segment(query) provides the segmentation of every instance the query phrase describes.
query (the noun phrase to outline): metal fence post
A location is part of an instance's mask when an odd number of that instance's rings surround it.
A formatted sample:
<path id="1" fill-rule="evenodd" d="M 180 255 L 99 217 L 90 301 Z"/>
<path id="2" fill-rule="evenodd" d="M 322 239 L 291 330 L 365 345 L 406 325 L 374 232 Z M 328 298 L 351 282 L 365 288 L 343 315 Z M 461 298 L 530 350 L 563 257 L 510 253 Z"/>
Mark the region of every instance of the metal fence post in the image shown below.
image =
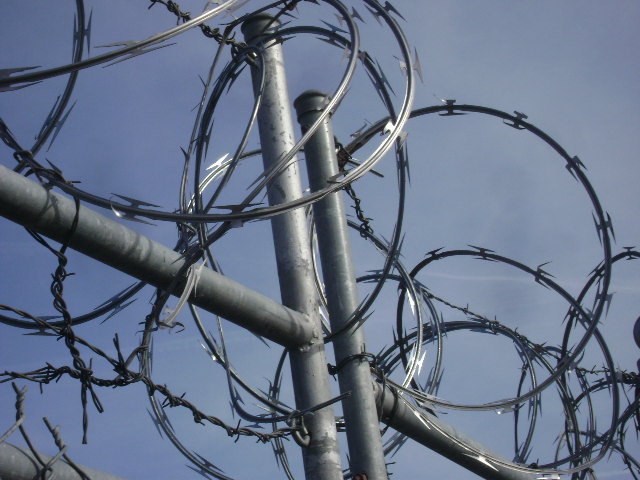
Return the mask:
<path id="1" fill-rule="evenodd" d="M 315 320 L 316 334 L 308 348 L 290 349 L 290 361 L 297 408 L 302 409 L 324 402 L 330 398 L 330 393 L 318 302 L 315 286 L 305 213 L 303 209 L 296 209 L 277 216 L 271 219 L 282 301 L 284 305 L 308 315 Z M 263 65 L 266 70 L 266 82 L 262 91 L 263 97 L 258 117 L 258 122 L 264 166 L 266 170 L 286 154 L 295 145 L 293 126 L 285 76 L 281 46 L 274 41 L 262 47 Z M 343 480 L 333 407 L 328 407 L 318 411 L 306 420 L 311 439 L 310 446 L 301 448 L 307 480 Z M 269 202 L 273 205 L 299 198 L 303 195 L 297 163 L 293 162 L 268 185 Z M 270 15 L 262 14 L 248 18 L 241 28 L 248 44 L 258 45 L 266 30 L 279 25 Z M 252 71 L 255 91 L 260 88 L 260 73 L 255 67 Z"/>
<path id="2" fill-rule="evenodd" d="M 366 351 L 363 329 L 350 329 L 333 340 L 336 364 L 341 366 L 337 373 L 341 392 L 351 391 L 351 396 L 342 400 L 352 472 L 356 474 L 366 474 L 368 480 L 387 480 L 387 474 L 369 363 L 359 355 Z M 345 213 L 340 193 L 336 192 L 313 204 L 313 209 L 325 288 L 331 325 L 334 330 L 341 328 L 358 306 L 359 302 Z M 339 173 L 333 130 L 330 119 L 326 118 L 305 145 L 305 155 L 311 191 L 315 191 L 326 187 L 329 179 Z M 312 124 L 320 115 L 328 101 L 327 95 L 319 91 L 309 90 L 298 97 L 294 103 L 303 130 Z"/>

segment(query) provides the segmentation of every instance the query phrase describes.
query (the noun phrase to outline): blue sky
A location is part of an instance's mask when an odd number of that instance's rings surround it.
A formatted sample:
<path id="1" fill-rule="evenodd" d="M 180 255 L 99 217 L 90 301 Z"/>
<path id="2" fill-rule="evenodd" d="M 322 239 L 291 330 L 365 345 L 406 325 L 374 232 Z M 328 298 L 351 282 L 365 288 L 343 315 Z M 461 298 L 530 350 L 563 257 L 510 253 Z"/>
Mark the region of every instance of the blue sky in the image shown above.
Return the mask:
<path id="1" fill-rule="evenodd" d="M 580 158 L 605 210 L 611 214 L 616 236 L 615 253 L 639 243 L 638 216 L 640 69 L 637 59 L 639 6 L 636 2 L 528 2 L 398 1 L 396 6 L 407 20 L 399 22 L 420 59 L 425 82 L 417 82 L 415 108 L 440 104 L 443 99 L 525 113 L 530 121 Z M 576 295 L 602 256 L 587 195 L 568 173 L 561 158 L 532 134 L 510 128 L 496 118 L 472 114 L 453 117 L 429 116 L 412 120 L 407 126 L 411 176 L 402 261 L 411 269 L 429 250 L 480 245 L 534 267 L 551 260 L 545 268 L 569 292 Z M 198 75 L 205 77 L 217 45 L 194 29 L 169 41 L 175 45 L 108 67 L 97 66 L 81 72 L 72 99 L 75 106 L 51 147 L 47 144 L 36 158 L 51 161 L 84 189 L 108 198 L 114 193 L 139 198 L 171 210 L 176 209 L 183 156 L 179 147 L 187 148 L 202 88 Z M 161 440 L 147 414 L 146 392 L 141 386 L 99 391 L 106 413 L 90 411 L 89 445 L 82 446 L 78 384 L 64 379 L 41 393 L 31 384 L 27 399 L 28 430 L 41 450 L 52 452 L 52 443 L 40 419 L 44 415 L 60 427 L 74 461 L 129 478 L 199 478 L 166 440 Z M 468 259 L 441 261 L 419 277 L 435 294 L 517 329 L 538 343 L 560 344 L 567 305 L 530 279 L 506 267 Z M 511 342 L 486 334 L 461 333 L 447 336 L 441 397 L 462 403 L 480 403 L 514 395 L 520 364 Z M 0 5 L 1 68 L 63 65 L 70 61 L 75 3 L 4 0 Z M 233 423 L 223 369 L 209 361 L 199 344 L 197 331 L 185 314 L 183 333 L 160 331 L 155 339 L 154 379 L 193 399 L 204 410 Z M 4 268 L 0 302 L 41 315 L 53 314 L 48 286 L 55 259 L 17 226 L 3 219 L 0 223 L 0 261 Z M 167 413 L 184 443 L 236 478 L 285 478 L 274 462 L 270 447 L 245 439 L 235 443 L 215 428 L 193 425 L 188 415 L 174 409 Z M 280 299 L 268 223 L 259 220 L 233 230 L 214 245 L 214 252 L 226 275 L 273 298 Z M 98 45 L 143 38 L 174 26 L 175 18 L 160 5 L 147 11 L 148 2 L 115 0 L 110 2 L 86 1 L 86 9 L 92 12 L 91 57 L 106 51 Z M 620 261 L 614 268 L 613 305 L 601 328 L 620 369 L 635 372 L 639 352 L 631 334 L 640 310 L 637 263 Z M 284 42 L 291 100 L 308 88 L 335 90 L 344 67 L 342 52 L 308 36 Z M 22 145 L 31 145 L 67 79 L 58 77 L 24 89 L 0 94 L 0 115 Z M 70 254 L 69 270 L 77 273 L 64 283 L 71 312 L 86 313 L 132 283 L 131 279 L 80 255 Z M 30 370 L 49 362 L 61 365 L 70 361 L 62 343 L 48 337 L 22 336 L 22 332 L 1 324 L 0 370 Z M 246 70 L 218 106 L 207 162 L 211 163 L 237 146 L 253 100 Z M 364 176 L 354 186 L 377 234 L 391 237 L 398 198 L 392 153 L 374 167 L 386 177 Z M 252 385 L 265 389 L 280 354 L 276 346 L 267 347 L 237 327 L 225 325 L 231 362 Z M 361 67 L 334 119 L 336 135 L 345 144 L 364 123 L 378 120 L 385 112 Z M 446 412 L 440 417 L 509 458 L 513 457 L 512 418 L 503 414 Z M 146 287 L 132 306 L 105 322 L 78 327 L 78 334 L 109 350 L 115 332 L 131 350 L 154 291 Z M 362 48 L 378 61 L 401 102 L 404 81 L 393 39 L 357 1 L 351 2 L 367 23 L 361 24 Z M 410 442 L 391 460 L 395 478 L 471 478 L 475 476 Z M 371 352 L 391 343 L 397 300 L 396 286 L 390 284 L 383 292 L 366 327 Z M 544 393 L 543 419 L 536 433 L 533 460 L 551 461 L 562 415 L 555 390 Z M 239 202 L 262 164 L 255 158 L 243 162 L 220 203 Z M 357 275 L 382 267 L 383 257 L 355 233 L 352 238 Z M 331 8 L 301 1 L 298 24 L 338 23 Z M 172 247 L 177 232 L 173 224 L 150 226 L 128 222 L 128 226 Z M 0 384 L 1 431 L 10 426 L 13 414 L 11 387 Z M 629 478 L 616 456 L 596 467 L 599 478 Z M 607 425 L 607 395 L 597 398 L 598 425 Z M 588 347 L 583 366 L 590 368 L 603 362 L 596 349 Z M 287 442 L 290 461 L 300 473 L 299 455 L 293 442 Z M 4 166 L 15 165 L 9 149 L 2 144 L 0 159 Z M 199 13 L 205 1 L 184 1 L 183 10 Z M 442 307 L 445 320 L 461 320 L 462 316 Z M 637 439 L 629 432 L 630 451 L 638 451 Z M 433 366 L 433 352 L 427 348 L 426 367 Z M 108 366 L 97 364 L 99 373 L 110 376 Z M 257 134 L 253 134 L 247 148 L 257 148 Z M 215 26 L 231 20 L 225 16 L 208 24 Z M 262 5 L 251 0 L 241 11 Z M 364 284 L 359 287 L 363 297 L 372 286 Z M 354 156 L 363 160 L 371 145 Z M 292 399 L 288 382 L 283 396 Z"/>

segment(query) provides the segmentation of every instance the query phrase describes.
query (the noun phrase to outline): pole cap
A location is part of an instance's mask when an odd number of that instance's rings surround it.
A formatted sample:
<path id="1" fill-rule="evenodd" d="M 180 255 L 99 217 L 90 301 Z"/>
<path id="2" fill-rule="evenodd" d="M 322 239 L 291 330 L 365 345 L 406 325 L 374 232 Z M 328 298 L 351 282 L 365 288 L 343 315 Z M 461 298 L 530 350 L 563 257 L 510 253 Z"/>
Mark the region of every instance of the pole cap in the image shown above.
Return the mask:
<path id="1" fill-rule="evenodd" d="M 321 91 L 312 89 L 304 92 L 295 99 L 294 103 L 299 123 L 302 116 L 310 112 L 320 112 L 324 111 L 330 100 L 330 96 L 328 94 Z"/>
<path id="2" fill-rule="evenodd" d="M 241 25 L 241 30 L 247 43 L 250 43 L 254 40 L 268 33 L 270 33 L 281 24 L 280 21 L 270 14 L 265 12 L 261 12 L 247 18 Z"/>

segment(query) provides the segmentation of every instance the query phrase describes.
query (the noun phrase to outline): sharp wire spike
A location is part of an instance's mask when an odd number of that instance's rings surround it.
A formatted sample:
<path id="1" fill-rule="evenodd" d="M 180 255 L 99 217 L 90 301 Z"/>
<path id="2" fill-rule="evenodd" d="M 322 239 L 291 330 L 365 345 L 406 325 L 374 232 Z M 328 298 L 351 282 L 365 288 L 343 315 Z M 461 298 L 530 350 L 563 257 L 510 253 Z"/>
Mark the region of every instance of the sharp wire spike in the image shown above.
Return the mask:
<path id="1" fill-rule="evenodd" d="M 394 55 L 394 57 L 398 62 L 400 69 L 405 75 L 408 74 L 408 70 L 406 62 L 400 58 Z"/>
<path id="2" fill-rule="evenodd" d="M 219 158 L 213 163 L 204 170 L 209 170 L 216 169 L 222 166 L 222 165 L 230 154 L 231 153 L 225 153 L 224 155 Z"/>
<path id="3" fill-rule="evenodd" d="M 20 151 L 22 149 L 9 128 L 0 116 L 0 139 L 10 148 L 15 151 Z"/>
<path id="4" fill-rule="evenodd" d="M 390 13 L 394 13 L 406 22 L 406 20 L 398 10 L 388 1 L 386 1 L 384 5 L 384 9 L 388 12 Z"/>
<path id="5" fill-rule="evenodd" d="M 330 28 L 333 33 L 342 33 L 346 34 L 350 33 L 341 28 L 334 25 L 323 20 L 320 21 Z"/>
<path id="6" fill-rule="evenodd" d="M 500 471 L 493 465 L 492 465 L 486 457 L 480 454 L 464 454 L 474 459 L 496 471 Z"/>
<path id="7" fill-rule="evenodd" d="M 123 200 L 127 201 L 131 204 L 129 206 L 137 208 L 138 207 L 142 206 L 146 206 L 160 208 L 160 206 L 155 204 L 140 200 L 130 197 L 118 194 L 112 193 L 112 195 L 116 196 Z"/>
<path id="8" fill-rule="evenodd" d="M 28 67 L 6 68 L 0 69 L 0 79 L 4 79 L 9 78 L 15 73 L 19 73 L 25 71 L 31 70 L 33 69 L 40 68 L 40 66 L 30 66 Z"/>
<path id="9" fill-rule="evenodd" d="M 341 49 L 345 48 L 342 44 L 338 43 L 335 39 L 322 37 L 315 37 L 319 40 L 324 42 Z"/>
<path id="10" fill-rule="evenodd" d="M 36 139 L 41 137 L 45 130 L 51 123 L 53 119 L 56 110 L 61 97 L 58 95 L 43 124 L 39 132 L 36 136 Z"/>
<path id="11" fill-rule="evenodd" d="M 95 47 L 97 48 L 101 48 L 120 47 L 125 47 L 133 45 L 139 42 L 132 40 L 125 40 L 127 41 L 114 42 L 114 43 L 99 45 Z"/>
<path id="12" fill-rule="evenodd" d="M 494 251 L 489 249 L 468 244 L 468 246 L 479 251 L 479 252 L 481 256 L 476 258 L 481 258 L 487 260 L 487 253 L 495 253 Z"/>
<path id="13" fill-rule="evenodd" d="M 357 130 L 351 134 L 349 135 L 354 138 L 360 136 L 363 131 L 370 123 L 369 121 L 365 119 L 364 124 Z"/>
<path id="14" fill-rule="evenodd" d="M 223 474 L 223 470 L 218 467 L 214 464 L 212 463 L 201 455 L 196 452 L 193 452 L 203 464 L 205 466 L 208 468 L 213 469 Z"/>
<path id="15" fill-rule="evenodd" d="M 343 54 L 340 61 L 342 63 L 346 61 L 351 55 L 351 50 L 349 47 L 345 46 L 343 50 Z"/>
<path id="16" fill-rule="evenodd" d="M 31 66 L 29 67 L 8 68 L 0 69 L 0 80 L 5 79 L 10 79 L 12 74 L 39 68 L 41 66 Z M 32 82 L 29 82 L 22 85 L 14 86 L 6 85 L 8 86 L 0 86 L 0 92 L 13 91 L 18 90 L 40 83 L 40 81 L 36 81 Z"/>
<path id="17" fill-rule="evenodd" d="M 387 85 L 387 86 L 391 92 L 395 95 L 395 91 L 394 91 L 385 74 L 381 66 L 377 60 L 376 59 L 377 71 L 378 69 L 378 74 L 383 85 Z"/>
<path id="18" fill-rule="evenodd" d="M 416 73 L 420 79 L 421 83 L 424 83 L 423 71 L 421 65 L 419 57 L 417 50 L 418 49 L 414 47 L 414 60 L 413 69 Z"/>
<path id="19" fill-rule="evenodd" d="M 136 301 L 135 297 L 134 299 L 133 299 L 129 301 L 128 302 L 116 305 L 114 308 L 105 319 L 100 322 L 102 324 L 117 314 Z"/>
<path id="20" fill-rule="evenodd" d="M 164 45 L 160 45 L 152 47 L 138 48 L 128 53 L 122 58 L 119 59 L 104 66 L 103 68 L 109 67 L 133 58 L 150 52 L 175 45 L 175 43 L 172 43 Z M 127 46 L 137 42 L 128 41 L 126 42 L 121 42 L 107 45 L 103 45 L 100 47 L 119 46 L 117 45 Z"/>
<path id="21" fill-rule="evenodd" d="M 72 104 L 72 105 L 62 117 L 56 122 L 54 131 L 47 150 L 48 152 L 57 137 L 74 107 L 75 107 L 77 101 Z"/>
<path id="22" fill-rule="evenodd" d="M 453 116 L 466 115 L 466 113 L 462 112 L 456 112 L 455 109 L 455 104 L 456 100 L 454 99 L 445 99 L 441 101 L 447 106 L 447 110 L 446 113 L 440 113 L 439 116 Z"/>
<path id="23" fill-rule="evenodd" d="M 137 217 L 137 215 L 118 210 L 112 203 L 111 208 L 112 210 L 117 217 L 127 220 L 150 225 L 155 225 L 155 224 Z M 144 206 L 155 207 L 159 208 L 159 206 L 145 201 L 139 200 L 133 198 L 118 194 L 113 193 L 111 194 L 130 203 L 129 207 L 138 208 Z"/>
<path id="24" fill-rule="evenodd" d="M 366 23 L 365 22 L 361 16 L 355 8 L 356 7 L 352 7 L 351 13 L 351 17 L 355 20 L 356 19 L 360 20 L 362 23 Z"/>
<path id="25" fill-rule="evenodd" d="M 146 409 L 148 414 L 152 421 L 158 433 L 161 438 L 164 438 L 160 426 L 160 422 L 156 416 L 148 409 Z"/>
<path id="26" fill-rule="evenodd" d="M 504 120 L 503 123 L 514 128 L 518 130 L 522 130 L 526 128 L 521 124 L 521 123 L 523 119 L 527 119 L 528 117 L 527 115 L 521 112 L 515 111 L 514 112 L 516 119 L 509 122 L 508 120 Z"/>
<path id="27" fill-rule="evenodd" d="M 608 212 L 606 212 L 606 219 L 603 224 L 598 222 L 594 214 L 592 212 L 592 216 L 600 242 L 602 246 L 602 240 L 603 236 L 602 235 L 605 229 L 610 231 L 614 241 L 616 240 L 611 218 Z"/>
<path id="28" fill-rule="evenodd" d="M 90 12 L 90 14 L 87 26 L 85 30 L 85 34 L 87 41 L 87 52 L 88 54 L 91 48 L 91 38 L 92 20 L 93 8 Z"/>
<path id="29" fill-rule="evenodd" d="M 383 15 L 367 5 L 365 5 L 365 8 L 369 11 L 371 15 L 373 15 L 376 20 L 379 24 L 381 27 L 382 25 L 381 16 Z"/>
<path id="30" fill-rule="evenodd" d="M 205 470 L 201 468 L 197 468 L 192 465 L 188 464 L 185 464 L 186 467 L 201 475 L 201 476 L 207 480 L 211 480 L 210 476 Z"/>
<path id="31" fill-rule="evenodd" d="M 614 242 L 616 241 L 615 235 L 615 231 L 614 231 L 610 214 L 607 212 L 606 211 L 607 218 L 606 225 L 609 229 L 613 238 Z"/>

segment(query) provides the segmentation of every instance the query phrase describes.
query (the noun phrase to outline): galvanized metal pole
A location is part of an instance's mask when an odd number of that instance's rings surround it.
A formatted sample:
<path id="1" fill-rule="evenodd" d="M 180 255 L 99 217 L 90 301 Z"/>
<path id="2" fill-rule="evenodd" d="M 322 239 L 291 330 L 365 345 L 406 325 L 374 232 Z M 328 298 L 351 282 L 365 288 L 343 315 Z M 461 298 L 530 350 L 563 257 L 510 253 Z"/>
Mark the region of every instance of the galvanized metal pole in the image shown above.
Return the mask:
<path id="1" fill-rule="evenodd" d="M 366 474 L 368 480 L 386 480 L 388 477 L 380 434 L 379 422 L 372 385 L 372 379 L 368 362 L 358 355 L 366 351 L 363 329 L 351 329 L 333 340 L 336 364 L 343 365 L 337 373 L 341 392 L 351 391 L 351 396 L 342 401 L 352 474 Z M 359 301 L 355 274 L 353 269 L 346 217 L 340 192 L 336 192 L 313 204 L 313 209 L 330 321 L 333 330 L 337 330 L 343 327 L 358 306 Z M 331 120 L 327 116 L 305 146 L 304 151 L 311 190 L 316 191 L 326 187 L 329 179 L 339 174 L 333 130 Z M 322 92 L 311 90 L 300 95 L 294 103 L 303 131 L 318 119 L 328 101 L 328 96 Z"/>
<path id="2" fill-rule="evenodd" d="M 534 480 L 541 476 L 511 469 L 490 461 L 487 457 L 503 458 L 497 454 L 443 422 L 433 415 L 423 410 L 418 413 L 401 400 L 388 387 L 383 391 L 381 384 L 374 383 L 374 391 L 381 409 L 381 420 L 394 429 L 421 444 L 485 479 L 492 480 Z M 466 445 L 482 453 L 477 455 L 464 445 Z"/>
<path id="3" fill-rule="evenodd" d="M 77 226 L 69 238 L 76 210 L 74 201 L 0 165 L 0 215 L 59 242 L 67 241 L 71 248 L 156 287 L 167 290 L 185 265 L 184 256 L 80 204 Z M 193 304 L 229 320 L 255 333 L 285 346 L 307 345 L 315 331 L 308 317 L 290 309 L 210 269 L 203 268 L 197 286 L 188 300 Z M 176 286 L 171 293 L 181 295 L 186 279 Z"/>
<path id="4" fill-rule="evenodd" d="M 28 449 L 21 448 L 11 444 L 4 442 L 0 444 L 0 479 L 5 480 L 32 480 L 35 478 L 40 478 L 40 464 Z M 50 471 L 43 478 L 55 478 L 57 480 L 81 480 L 85 478 L 80 475 L 67 463 L 61 459 L 52 464 Z M 87 476 L 93 480 L 125 480 L 121 477 L 100 471 L 87 467 L 78 465 Z M 47 454 L 38 453 L 42 461 L 48 462 L 53 458 Z"/>
<path id="5" fill-rule="evenodd" d="M 308 347 L 290 350 L 290 361 L 297 408 L 302 409 L 330 399 L 326 360 L 319 313 L 319 307 L 315 286 L 305 213 L 303 209 L 297 209 L 272 218 L 272 229 L 283 304 L 310 316 L 315 323 L 315 337 Z M 266 170 L 291 150 L 295 142 L 281 46 L 275 41 L 263 46 L 263 66 L 266 76 L 258 122 L 264 166 Z M 303 461 L 307 480 L 339 480 L 343 479 L 333 407 L 327 407 L 306 418 L 305 422 L 310 434 L 310 445 L 302 448 Z M 297 163 L 294 161 L 275 178 L 268 187 L 269 201 L 272 205 L 290 201 L 303 196 Z M 270 15 L 261 14 L 250 18 L 241 26 L 247 43 L 257 45 L 266 31 L 278 25 Z M 261 74 L 257 69 L 252 69 L 254 89 L 259 90 Z"/>

